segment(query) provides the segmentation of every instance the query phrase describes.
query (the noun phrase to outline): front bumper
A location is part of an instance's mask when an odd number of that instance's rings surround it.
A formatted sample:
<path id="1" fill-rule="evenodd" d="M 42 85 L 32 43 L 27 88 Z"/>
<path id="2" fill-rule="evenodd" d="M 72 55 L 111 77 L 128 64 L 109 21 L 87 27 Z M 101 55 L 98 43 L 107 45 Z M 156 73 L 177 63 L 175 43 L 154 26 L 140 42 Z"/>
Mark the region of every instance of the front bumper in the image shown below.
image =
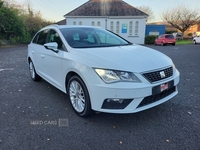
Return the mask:
<path id="1" fill-rule="evenodd" d="M 133 113 L 148 109 L 152 107 L 156 106 L 167 101 L 172 98 L 177 94 L 178 94 L 177 85 L 179 83 L 180 77 L 178 70 L 177 69 L 174 73 L 173 77 L 169 78 L 153 84 L 148 82 L 136 83 L 126 83 L 122 82 L 111 84 L 93 84 L 93 85 L 89 87 L 89 91 L 90 95 L 92 109 L 96 111 L 102 112 L 113 113 Z M 153 89 L 154 88 L 166 83 L 174 83 L 168 89 L 161 92 L 159 92 L 155 93 Z M 118 99 L 126 101 L 128 101 L 124 103 L 120 103 L 123 105 L 121 108 L 119 103 L 112 108 L 112 105 L 106 105 L 108 107 L 105 107 L 105 102 L 106 103 L 110 101 L 110 99 L 114 99 L 114 100 Z"/>

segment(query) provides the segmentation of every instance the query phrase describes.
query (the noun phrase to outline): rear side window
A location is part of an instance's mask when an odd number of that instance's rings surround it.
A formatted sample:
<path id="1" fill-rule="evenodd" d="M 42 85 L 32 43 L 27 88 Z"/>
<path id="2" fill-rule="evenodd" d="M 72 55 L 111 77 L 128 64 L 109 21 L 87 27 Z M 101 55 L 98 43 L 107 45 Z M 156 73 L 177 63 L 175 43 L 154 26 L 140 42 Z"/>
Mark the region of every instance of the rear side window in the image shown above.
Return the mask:
<path id="1" fill-rule="evenodd" d="M 158 38 L 161 39 L 159 38 L 163 38 L 163 35 L 160 35 Z"/>
<path id="2" fill-rule="evenodd" d="M 43 31 L 41 31 L 40 33 L 38 33 L 38 35 L 36 35 L 37 41 L 36 43 L 41 45 L 44 45 L 46 43 L 46 39 L 47 39 L 47 33 L 48 33 L 48 30 L 43 30 Z M 38 37 L 37 36 L 38 36 Z"/>

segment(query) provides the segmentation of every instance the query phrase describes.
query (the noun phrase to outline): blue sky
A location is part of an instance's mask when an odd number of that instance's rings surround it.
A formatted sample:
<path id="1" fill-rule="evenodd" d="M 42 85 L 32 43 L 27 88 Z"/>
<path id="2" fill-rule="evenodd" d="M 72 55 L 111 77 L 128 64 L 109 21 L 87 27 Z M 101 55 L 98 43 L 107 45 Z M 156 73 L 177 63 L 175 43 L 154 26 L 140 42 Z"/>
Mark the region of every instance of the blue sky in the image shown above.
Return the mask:
<path id="1" fill-rule="evenodd" d="M 58 1 L 52 0 L 14 0 L 18 3 L 26 5 L 28 1 L 31 5 L 32 9 L 35 11 L 40 11 L 44 19 L 52 21 L 59 21 L 65 18 L 62 16 L 74 9 L 88 1 L 89 0 L 56 0 Z M 147 6 L 151 8 L 155 16 L 157 21 L 160 21 L 159 17 L 161 13 L 165 10 L 176 7 L 177 6 L 181 4 L 183 4 L 189 7 L 194 8 L 199 8 L 200 11 L 200 0 L 138 0 L 123 0 L 127 3 L 135 7 L 142 6 Z"/>

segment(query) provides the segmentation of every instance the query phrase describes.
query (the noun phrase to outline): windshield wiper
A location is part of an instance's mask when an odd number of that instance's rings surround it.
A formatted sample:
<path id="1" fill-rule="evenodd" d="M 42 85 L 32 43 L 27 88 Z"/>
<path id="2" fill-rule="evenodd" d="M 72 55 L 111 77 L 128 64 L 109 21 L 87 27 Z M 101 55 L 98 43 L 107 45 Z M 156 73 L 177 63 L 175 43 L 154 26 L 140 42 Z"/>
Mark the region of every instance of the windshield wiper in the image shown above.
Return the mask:
<path id="1" fill-rule="evenodd" d="M 129 43 L 125 44 L 121 44 L 120 46 L 124 46 L 133 45 L 133 43 Z"/>

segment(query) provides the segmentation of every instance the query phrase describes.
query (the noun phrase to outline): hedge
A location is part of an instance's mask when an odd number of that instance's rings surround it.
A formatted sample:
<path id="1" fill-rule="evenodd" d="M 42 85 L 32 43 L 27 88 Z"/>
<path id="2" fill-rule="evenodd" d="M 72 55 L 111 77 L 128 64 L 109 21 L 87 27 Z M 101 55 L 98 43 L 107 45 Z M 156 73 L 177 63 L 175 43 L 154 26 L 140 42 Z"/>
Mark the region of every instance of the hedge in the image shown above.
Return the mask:
<path id="1" fill-rule="evenodd" d="M 153 35 L 147 35 L 145 38 L 145 44 L 154 44 L 155 39 L 159 36 Z"/>

